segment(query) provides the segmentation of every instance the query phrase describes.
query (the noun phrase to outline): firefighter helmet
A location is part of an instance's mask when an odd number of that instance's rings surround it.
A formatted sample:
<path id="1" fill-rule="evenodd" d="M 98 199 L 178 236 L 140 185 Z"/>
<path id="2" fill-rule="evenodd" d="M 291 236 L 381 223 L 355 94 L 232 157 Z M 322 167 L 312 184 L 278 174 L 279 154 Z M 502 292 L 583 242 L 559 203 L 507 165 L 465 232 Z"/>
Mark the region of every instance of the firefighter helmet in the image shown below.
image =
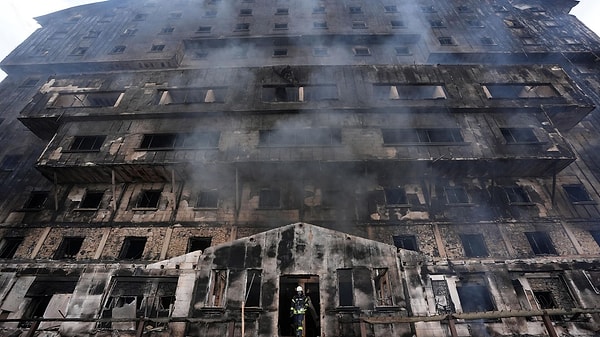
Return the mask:
<path id="1" fill-rule="evenodd" d="M 299 285 L 296 289 L 297 292 L 303 292 L 303 288 L 300 286 Z"/>

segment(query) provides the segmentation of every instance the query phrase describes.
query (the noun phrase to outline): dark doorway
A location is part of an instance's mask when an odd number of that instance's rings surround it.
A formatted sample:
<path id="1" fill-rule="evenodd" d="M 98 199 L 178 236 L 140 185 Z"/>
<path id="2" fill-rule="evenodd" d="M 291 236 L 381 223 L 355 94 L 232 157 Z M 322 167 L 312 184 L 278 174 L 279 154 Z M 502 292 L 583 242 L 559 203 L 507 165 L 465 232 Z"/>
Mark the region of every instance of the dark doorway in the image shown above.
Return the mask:
<path id="1" fill-rule="evenodd" d="M 291 317 L 290 316 L 290 306 L 292 299 L 296 292 L 296 287 L 300 286 L 304 289 L 305 293 L 310 299 L 311 305 L 305 317 L 305 333 L 304 337 L 313 337 L 320 336 L 320 303 L 319 280 L 318 276 L 312 275 L 288 275 L 280 277 L 279 310 L 279 318 L 278 322 L 279 336 L 283 337 L 290 336 L 295 336 Z"/>

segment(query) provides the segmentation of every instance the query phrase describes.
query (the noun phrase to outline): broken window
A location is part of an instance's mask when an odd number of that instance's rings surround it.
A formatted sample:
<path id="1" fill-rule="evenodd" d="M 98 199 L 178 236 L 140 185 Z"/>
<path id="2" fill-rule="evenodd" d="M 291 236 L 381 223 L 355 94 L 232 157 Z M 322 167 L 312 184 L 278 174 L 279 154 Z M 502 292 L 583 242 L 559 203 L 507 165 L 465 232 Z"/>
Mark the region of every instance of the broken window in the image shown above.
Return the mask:
<path id="1" fill-rule="evenodd" d="M 83 107 L 115 107 L 123 92 L 95 92 L 93 93 L 68 93 L 59 94 L 51 105 L 51 107 L 58 108 Z"/>
<path id="2" fill-rule="evenodd" d="M 447 204 L 468 204 L 469 200 L 468 195 L 464 187 L 460 186 L 453 186 L 451 187 L 445 187 L 444 190 Z"/>
<path id="3" fill-rule="evenodd" d="M 447 95 L 443 85 L 429 84 L 374 84 L 373 89 L 375 96 L 379 99 L 402 100 L 438 99 L 446 99 Z"/>
<path id="4" fill-rule="evenodd" d="M 150 52 L 162 52 L 164 50 L 165 46 L 164 44 L 156 44 L 151 46 Z"/>
<path id="5" fill-rule="evenodd" d="M 582 203 L 589 202 L 593 201 L 582 184 L 572 184 L 570 185 L 563 185 L 563 188 L 568 198 L 571 203 Z"/>
<path id="6" fill-rule="evenodd" d="M 371 54 L 371 52 L 369 48 L 365 47 L 354 47 L 353 49 L 355 57 L 356 56 L 370 56 Z"/>
<path id="7" fill-rule="evenodd" d="M 465 256 L 470 257 L 487 257 L 488 253 L 486 247 L 484 238 L 482 234 L 460 234 L 461 241 L 464 249 Z"/>
<path id="8" fill-rule="evenodd" d="M 87 191 L 85 195 L 81 201 L 78 208 L 83 209 L 96 209 L 99 207 L 104 195 L 104 191 Z"/>
<path id="9" fill-rule="evenodd" d="M 145 246 L 147 239 L 146 237 L 125 237 L 119 256 L 119 259 L 126 260 L 138 260 L 142 258 Z"/>
<path id="10" fill-rule="evenodd" d="M 456 287 L 461 305 L 464 312 L 477 312 L 494 311 L 495 307 L 489 292 L 486 286 L 477 284 L 471 284 L 467 283 Z"/>
<path id="11" fill-rule="evenodd" d="M 278 15 L 288 15 L 289 13 L 289 9 L 287 8 L 277 8 L 275 14 Z"/>
<path id="12" fill-rule="evenodd" d="M 21 155 L 5 155 L 0 166 L 0 170 L 5 171 L 14 171 L 20 162 L 23 156 Z"/>
<path id="13" fill-rule="evenodd" d="M 136 203 L 136 208 L 157 208 L 160 200 L 162 190 L 145 190 L 143 191 L 142 191 Z"/>
<path id="14" fill-rule="evenodd" d="M 136 326 L 135 318 L 167 318 L 171 316 L 175 303 L 175 297 L 177 285 L 177 278 L 173 277 L 150 278 L 140 277 L 114 277 L 110 288 L 110 292 L 107 297 L 102 308 L 101 315 L 101 319 L 132 319 L 132 321 L 110 322 L 104 322 L 100 323 L 100 328 L 111 328 L 117 330 L 134 330 Z M 154 322 L 149 323 L 154 326 L 160 325 L 165 323 Z"/>
<path id="15" fill-rule="evenodd" d="M 562 277 L 558 276 L 556 277 L 527 277 L 527 281 L 534 296 L 532 305 L 535 310 L 536 307 L 541 310 L 548 309 L 554 309 L 559 308 L 568 310 L 574 307 L 575 303 L 571 295 L 569 290 Z M 553 315 L 549 317 L 556 321 L 562 320 L 561 315 Z"/>
<path id="16" fill-rule="evenodd" d="M 404 206 L 408 205 L 408 201 L 405 190 L 403 188 L 397 187 L 393 187 L 395 188 L 386 188 L 384 189 L 386 201 L 386 205 L 389 206 L 399 206 L 403 205 Z"/>
<path id="17" fill-rule="evenodd" d="M 531 98 L 553 98 L 559 96 L 557 92 L 552 85 L 548 84 L 484 84 L 482 87 L 488 99 L 508 99 Z"/>
<path id="18" fill-rule="evenodd" d="M 122 34 L 124 36 L 134 36 L 136 34 L 137 30 L 136 28 L 128 28 L 124 30 Z"/>
<path id="19" fill-rule="evenodd" d="M 24 209 L 38 210 L 43 208 L 49 196 L 49 192 L 47 191 L 32 191 L 29 197 L 24 206 Z"/>
<path id="20" fill-rule="evenodd" d="M 207 306 L 212 307 L 224 307 L 226 298 L 225 299 L 226 288 L 228 280 L 228 270 L 212 270 L 211 277 L 210 288 Z"/>
<path id="21" fill-rule="evenodd" d="M 212 238 L 210 237 L 190 237 L 188 241 L 188 245 L 187 252 L 199 251 L 203 251 L 207 248 L 211 246 L 212 242 Z"/>
<path id="22" fill-rule="evenodd" d="M 246 276 L 245 299 L 245 307 L 260 307 L 261 289 L 262 278 L 261 274 L 261 270 L 249 269 L 251 270 L 247 270 Z"/>
<path id="23" fill-rule="evenodd" d="M 393 238 L 394 245 L 398 248 L 410 250 L 414 251 L 418 251 L 417 241 L 415 235 L 394 235 Z"/>
<path id="24" fill-rule="evenodd" d="M 431 280 L 432 287 L 435 303 L 437 313 L 442 314 L 451 313 L 455 313 L 455 307 L 450 294 L 448 286 L 446 280 L 436 279 Z M 439 277 L 438 275 L 435 276 Z"/>
<path id="25" fill-rule="evenodd" d="M 441 46 L 442 45 L 454 45 L 456 44 L 453 38 L 454 37 L 439 37 L 438 40 Z"/>
<path id="26" fill-rule="evenodd" d="M 28 289 L 23 300 L 22 307 L 24 308 L 22 317 L 23 321 L 19 322 L 19 327 L 31 327 L 33 322 L 24 320 L 30 318 L 64 318 L 64 312 L 66 314 L 67 306 L 77 283 L 76 279 L 62 277 L 58 276 L 48 277 L 44 277 L 38 276 Z M 46 329 L 55 324 L 55 322 L 43 322 L 39 325 L 41 330 Z"/>
<path id="27" fill-rule="evenodd" d="M 354 290 L 352 269 L 337 269 L 338 282 L 339 302 L 339 306 L 354 306 L 354 301 L 353 290 Z"/>
<path id="28" fill-rule="evenodd" d="M 288 129 L 266 130 L 259 130 L 259 143 L 261 146 L 274 147 L 282 146 L 286 147 L 295 146 L 333 146 L 341 144 L 341 129 L 323 128 L 309 128 L 305 129 Z"/>
<path id="29" fill-rule="evenodd" d="M 216 190 L 208 190 L 204 191 L 200 191 L 197 196 L 196 205 L 195 203 L 195 208 L 217 208 L 218 206 L 218 191 Z"/>
<path id="30" fill-rule="evenodd" d="M 12 259 L 14 256 L 17 250 L 22 243 L 24 239 L 23 237 L 4 237 L 0 242 L 0 258 L 5 259 Z"/>
<path id="31" fill-rule="evenodd" d="M 460 130 L 461 129 L 439 128 L 434 129 L 382 129 L 383 142 L 388 145 L 399 144 L 431 143 L 457 143 L 464 142 Z"/>
<path id="32" fill-rule="evenodd" d="M 539 231 L 534 232 L 525 232 L 525 234 L 535 255 L 558 255 L 547 232 Z"/>
<path id="33" fill-rule="evenodd" d="M 524 188 L 520 186 L 507 186 L 503 188 L 508 200 L 508 203 L 512 205 L 527 205 L 531 204 L 531 200 L 528 194 Z"/>
<path id="34" fill-rule="evenodd" d="M 276 188 L 269 188 L 267 189 L 261 189 L 259 196 L 259 203 L 258 207 L 262 209 L 263 208 L 270 209 L 277 208 L 281 208 L 281 194 L 280 189 Z"/>
<path id="35" fill-rule="evenodd" d="M 83 152 L 92 152 L 99 151 L 102 145 L 106 138 L 106 135 L 98 135 L 94 136 L 75 136 L 71 145 L 68 151 Z"/>
<path id="36" fill-rule="evenodd" d="M 391 286 L 389 278 L 388 268 L 375 268 L 373 271 L 373 278 L 374 286 L 376 297 L 376 306 L 392 306 L 393 302 Z"/>
<path id="37" fill-rule="evenodd" d="M 220 132 L 216 131 L 204 131 L 206 132 L 186 133 L 179 133 L 175 134 L 171 133 L 159 134 L 145 134 L 139 148 L 141 150 L 153 150 L 160 149 L 164 150 L 181 149 L 190 149 L 213 148 L 217 148 L 220 137 Z"/>
<path id="38" fill-rule="evenodd" d="M 201 87 L 199 88 L 191 88 L 177 89 L 159 90 L 158 95 L 158 104 L 162 105 L 171 104 L 183 104 L 206 103 L 224 103 L 227 92 L 227 87 Z"/>
<path id="39" fill-rule="evenodd" d="M 64 237 L 62 240 L 60 245 L 54 256 L 54 259 L 75 259 L 81 248 L 85 237 Z"/>

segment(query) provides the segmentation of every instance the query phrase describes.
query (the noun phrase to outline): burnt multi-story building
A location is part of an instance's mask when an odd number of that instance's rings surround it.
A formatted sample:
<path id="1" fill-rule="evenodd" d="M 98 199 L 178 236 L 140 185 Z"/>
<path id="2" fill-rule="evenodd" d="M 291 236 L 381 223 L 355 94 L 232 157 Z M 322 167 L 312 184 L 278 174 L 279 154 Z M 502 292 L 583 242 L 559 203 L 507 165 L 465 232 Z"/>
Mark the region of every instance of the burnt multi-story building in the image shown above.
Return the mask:
<path id="1" fill-rule="evenodd" d="M 600 103 L 600 39 L 568 12 L 578 3 L 572 0 L 113 0 L 69 9 L 37 18 L 41 27 L 0 64 L 8 76 L 0 85 L 0 186 L 0 335 L 5 336 L 293 336 L 288 308 L 296 286 L 303 286 L 312 304 L 305 319 L 304 336 L 598 336 L 600 332 L 600 122 L 595 106 Z"/>

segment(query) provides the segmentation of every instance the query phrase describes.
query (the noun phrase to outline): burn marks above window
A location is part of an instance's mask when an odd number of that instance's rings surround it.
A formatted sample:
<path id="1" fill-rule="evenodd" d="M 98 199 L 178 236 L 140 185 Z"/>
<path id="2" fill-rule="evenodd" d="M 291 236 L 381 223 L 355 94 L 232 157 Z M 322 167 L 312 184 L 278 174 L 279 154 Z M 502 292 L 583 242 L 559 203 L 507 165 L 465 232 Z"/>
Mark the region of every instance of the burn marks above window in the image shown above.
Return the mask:
<path id="1" fill-rule="evenodd" d="M 75 107 L 79 108 L 86 107 L 92 107 L 96 108 L 101 107 L 113 107 L 117 106 L 120 98 L 123 93 L 121 92 L 91 92 L 89 93 L 67 93 L 59 94 L 51 99 L 48 104 L 48 107 L 57 108 L 68 108 Z"/>
<path id="2" fill-rule="evenodd" d="M 294 85 L 267 85 L 262 87 L 262 100 L 265 102 L 298 102 L 319 101 L 334 100 L 338 99 L 338 91 L 336 85 L 293 86 Z"/>
<path id="3" fill-rule="evenodd" d="M 277 209 L 281 208 L 281 190 L 278 188 L 265 188 L 260 190 L 259 195 L 259 200 L 258 209 Z"/>
<path id="4" fill-rule="evenodd" d="M 46 202 L 49 196 L 49 192 L 47 191 L 32 191 L 29 196 L 23 208 L 25 210 L 39 210 L 43 209 Z"/>
<path id="5" fill-rule="evenodd" d="M 288 129 L 266 130 L 259 130 L 259 142 L 260 146 L 269 147 L 285 147 L 318 146 L 336 146 L 341 144 L 341 129 L 337 128 L 308 128 L 304 129 Z"/>
<path id="6" fill-rule="evenodd" d="M 81 209 L 90 209 L 94 210 L 98 209 L 100 205 L 104 195 L 104 191 L 87 191 L 85 195 L 81 201 L 78 208 Z"/>
<path id="7" fill-rule="evenodd" d="M 162 191 L 160 190 L 143 190 L 138 197 L 136 204 L 136 208 L 141 209 L 155 209 L 158 207 Z"/>
<path id="8" fill-rule="evenodd" d="M 483 91 L 488 99 L 511 99 L 534 98 L 552 98 L 559 97 L 558 93 L 551 84 L 522 84 L 517 83 L 513 84 L 486 84 L 482 85 Z"/>
<path id="9" fill-rule="evenodd" d="M 206 132 L 184 133 L 172 133 L 150 134 L 145 134 L 138 150 L 162 150 L 185 149 L 217 148 L 220 137 L 220 131 L 204 131 Z"/>
<path id="10" fill-rule="evenodd" d="M 227 91 L 227 87 L 202 87 L 200 88 L 193 88 L 173 89 L 159 90 L 158 95 L 158 105 L 179 104 L 215 103 L 221 103 L 225 102 Z"/>
<path id="11" fill-rule="evenodd" d="M 400 100 L 414 100 L 437 99 L 446 99 L 447 95 L 444 86 L 440 84 L 381 84 L 373 84 L 374 95 L 379 99 Z"/>
<path id="12" fill-rule="evenodd" d="M 197 195 L 196 203 L 195 204 L 195 208 L 202 209 L 216 209 L 218 206 L 218 192 L 215 188 L 215 190 L 210 190 L 200 191 Z"/>
<path id="13" fill-rule="evenodd" d="M 432 144 L 436 143 L 440 144 L 455 143 L 464 143 L 463 138 L 459 129 L 451 128 L 438 128 L 426 129 L 420 128 L 418 129 L 382 129 L 383 141 L 385 145 L 408 144 L 416 144 L 425 143 Z"/>

